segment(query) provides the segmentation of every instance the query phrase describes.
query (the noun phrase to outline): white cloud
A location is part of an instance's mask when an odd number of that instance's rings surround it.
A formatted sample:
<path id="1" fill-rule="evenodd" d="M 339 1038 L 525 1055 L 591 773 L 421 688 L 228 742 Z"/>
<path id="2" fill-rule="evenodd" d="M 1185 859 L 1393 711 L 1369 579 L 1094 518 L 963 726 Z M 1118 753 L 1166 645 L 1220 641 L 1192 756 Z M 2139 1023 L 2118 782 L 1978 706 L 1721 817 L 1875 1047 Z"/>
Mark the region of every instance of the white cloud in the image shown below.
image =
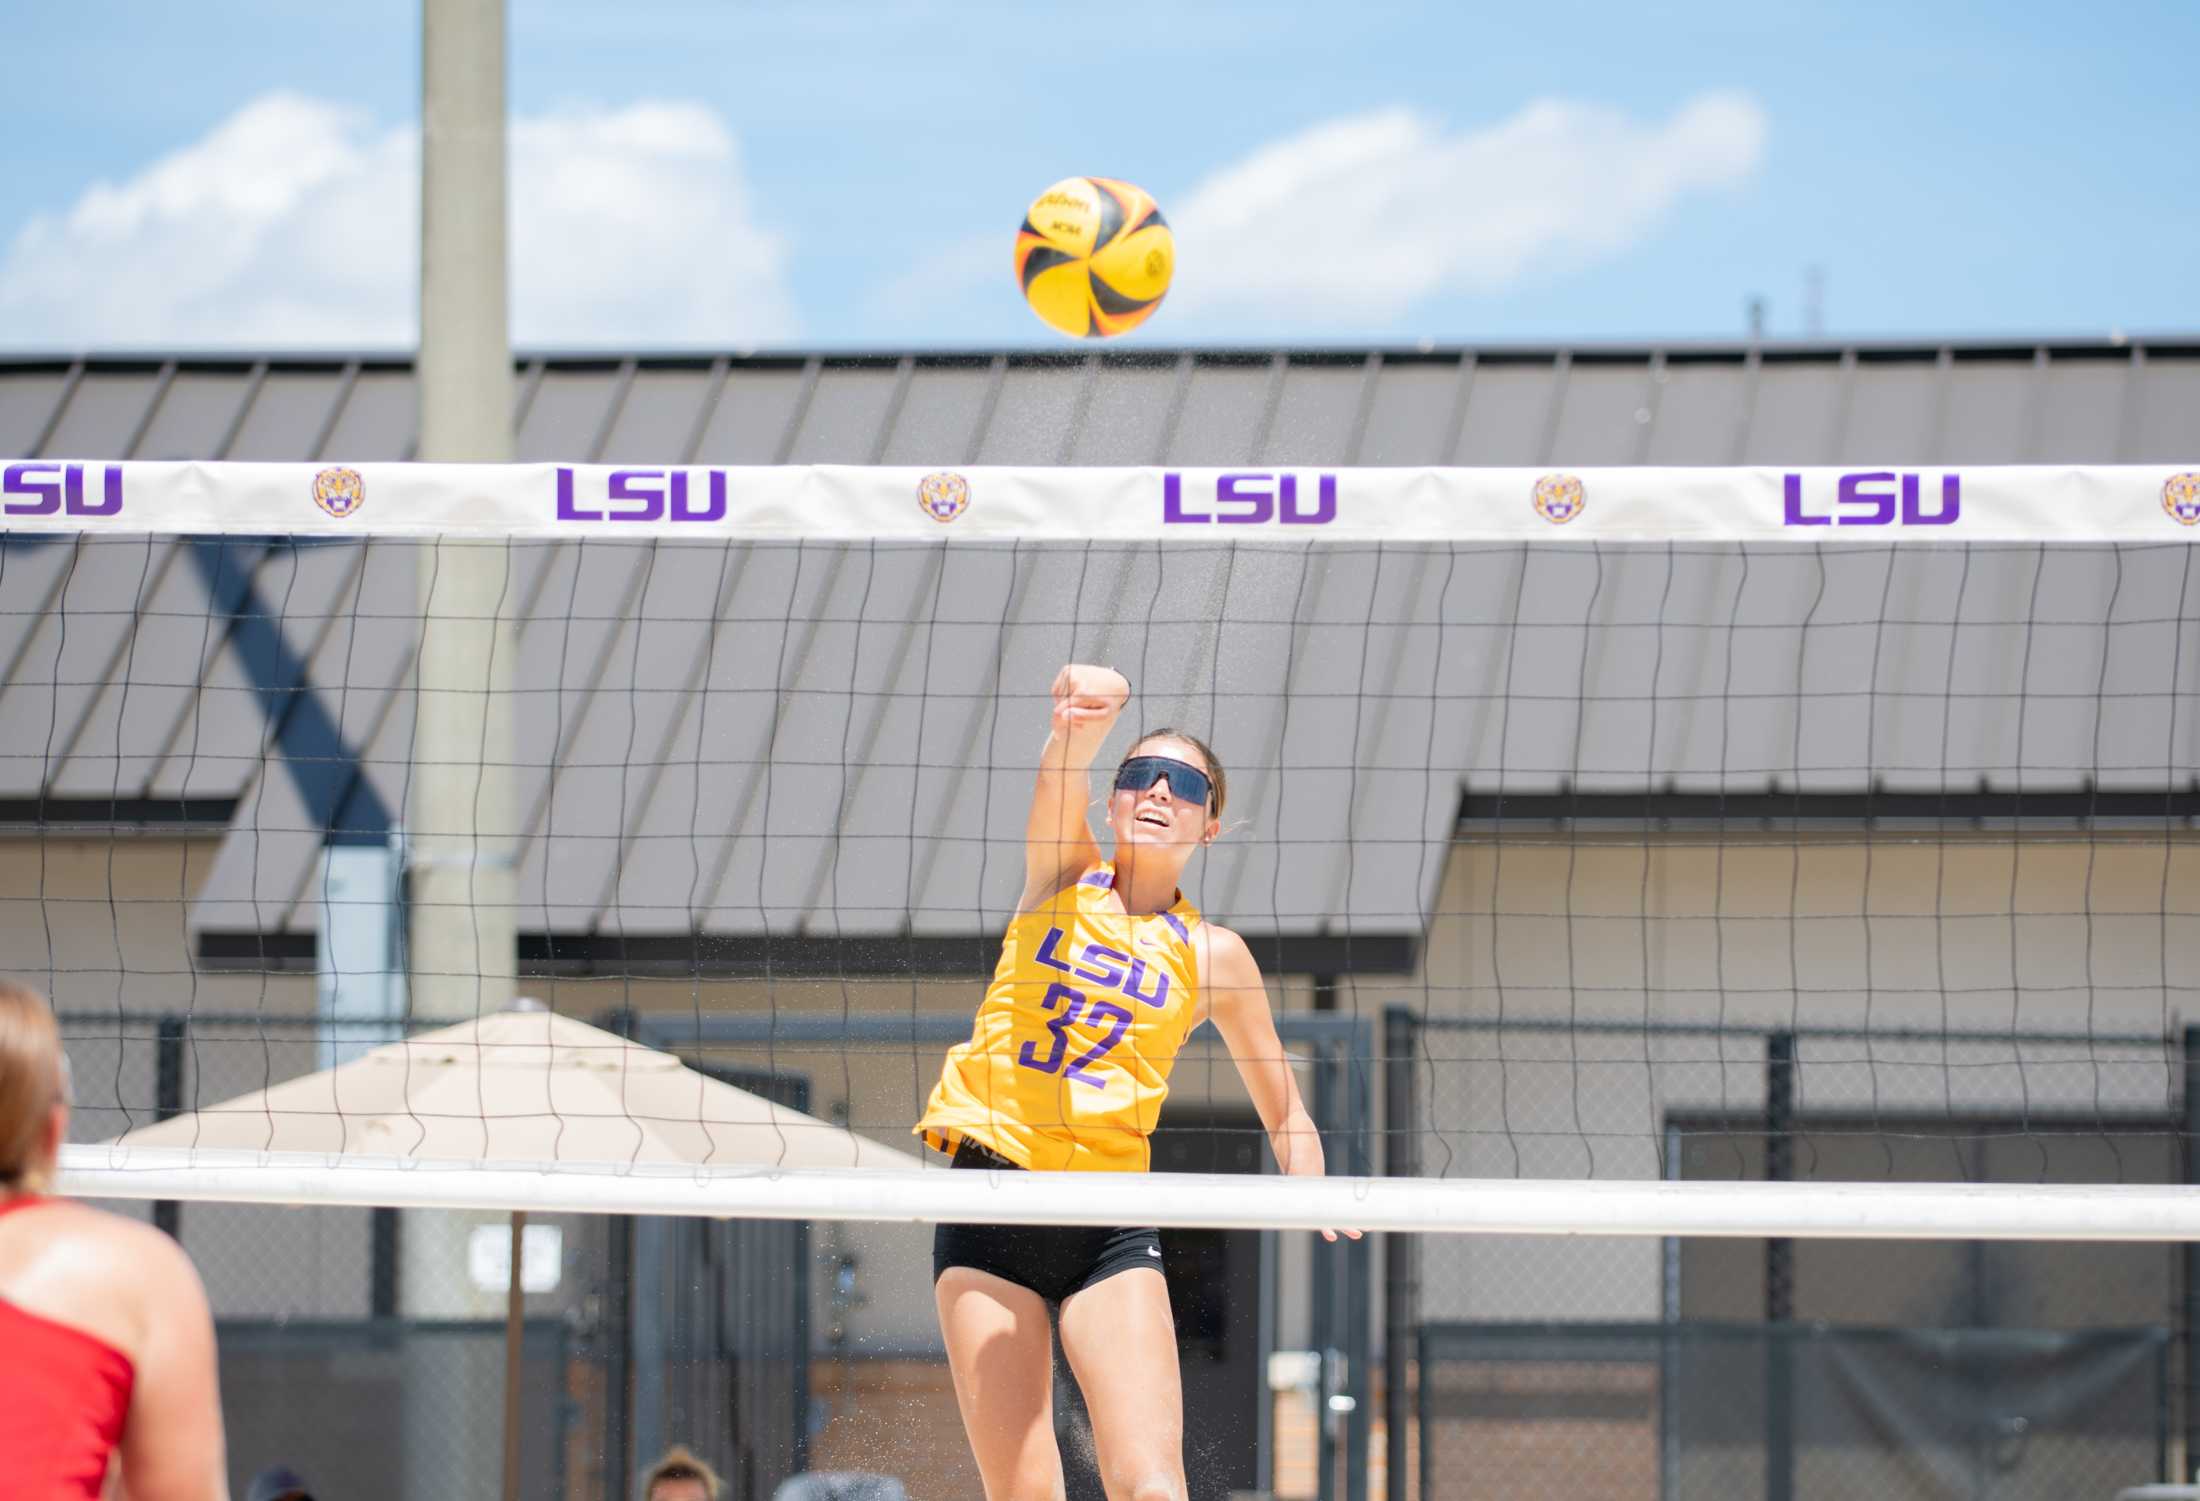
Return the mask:
<path id="1" fill-rule="evenodd" d="M 1013 234 L 996 229 L 945 241 L 919 255 L 903 269 L 890 275 L 872 291 L 872 304 L 878 318 L 894 322 L 906 321 L 940 305 L 944 294 L 981 286 L 1014 287 Z"/>
<path id="2" fill-rule="evenodd" d="M 251 103 L 198 140 L 118 184 L 95 184 L 63 212 L 33 217 L 0 259 L 0 338 L 16 347 L 411 346 L 417 326 L 419 133 L 413 128 L 377 131 L 357 112 L 294 94 L 273 94 Z M 798 331 L 782 239 L 755 221 L 736 139 L 714 112 L 698 104 L 647 101 L 620 108 L 517 118 L 510 125 L 512 326 L 514 342 L 543 346 L 742 344 L 787 339 Z"/>
<path id="3" fill-rule="evenodd" d="M 1751 177 L 1762 162 L 1767 125 L 1763 110 L 1746 94 L 1714 93 L 1696 97 L 1661 124 L 1645 124 L 1613 109 L 1558 100 L 1537 100 L 1494 126 L 1451 134 L 1426 114 L 1398 107 L 1325 122 L 1267 146 L 1207 177 L 1168 211 L 1179 241 L 1179 271 L 1171 302 L 1179 315 L 1228 304 L 1291 301 L 1293 321 L 1343 321 L 1393 317 L 1421 298 L 1442 291 L 1493 292 L 1615 256 L 1648 236 L 1691 194 L 1735 186 Z"/>

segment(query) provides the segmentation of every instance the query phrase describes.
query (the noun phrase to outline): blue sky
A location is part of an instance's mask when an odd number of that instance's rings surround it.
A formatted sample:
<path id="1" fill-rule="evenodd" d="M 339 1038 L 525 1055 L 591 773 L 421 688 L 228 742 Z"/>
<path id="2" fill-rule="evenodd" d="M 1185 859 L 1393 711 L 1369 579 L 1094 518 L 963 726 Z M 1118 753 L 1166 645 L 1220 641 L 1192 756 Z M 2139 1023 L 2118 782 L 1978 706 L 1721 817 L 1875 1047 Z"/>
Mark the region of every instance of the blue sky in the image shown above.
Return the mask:
<path id="1" fill-rule="evenodd" d="M 1392 342 L 1734 337 L 1750 294 L 1765 296 L 1773 334 L 1804 333 L 1806 275 L 1823 268 L 1823 329 L 1832 336 L 2046 335 L 2200 330 L 2200 167 L 2185 65 L 2200 53 L 2200 5 L 1714 4 L 1683 6 L 1216 3 L 1130 8 L 1004 3 L 692 4 L 512 0 L 514 339 L 540 347 L 1047 345 L 1056 338 L 1023 308 L 1006 268 L 1023 204 L 1059 176 L 1124 176 L 1152 190 L 1179 229 L 1180 282 L 1140 343 Z M 10 16 L 16 87 L 0 233 L 0 345 L 21 348 L 403 345 L 411 339 L 419 34 L 417 2 L 29 5 Z"/>

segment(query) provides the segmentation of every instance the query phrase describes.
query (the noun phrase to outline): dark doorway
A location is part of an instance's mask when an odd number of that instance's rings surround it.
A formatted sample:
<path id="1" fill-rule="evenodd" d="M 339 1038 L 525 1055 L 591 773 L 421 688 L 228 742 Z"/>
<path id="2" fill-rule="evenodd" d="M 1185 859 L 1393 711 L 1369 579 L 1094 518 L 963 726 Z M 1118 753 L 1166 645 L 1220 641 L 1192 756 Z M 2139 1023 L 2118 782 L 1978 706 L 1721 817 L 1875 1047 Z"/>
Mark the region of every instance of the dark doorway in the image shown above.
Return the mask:
<path id="1" fill-rule="evenodd" d="M 1183 1393 L 1187 1480 L 1193 1501 L 1221 1501 L 1233 1492 L 1262 1490 L 1263 1312 L 1267 1282 L 1262 1271 L 1274 1237 L 1262 1231 L 1164 1230 L 1165 1268 L 1176 1326 Z M 1152 1139 L 1152 1170 L 1157 1172 L 1258 1173 L 1265 1170 L 1267 1151 L 1258 1119 L 1251 1112 L 1209 1111 L 1172 1106 Z M 1068 1501 L 1102 1501 L 1088 1421 L 1067 1369 L 1058 1356 L 1056 1380 L 1058 1434 L 1064 1457 Z"/>

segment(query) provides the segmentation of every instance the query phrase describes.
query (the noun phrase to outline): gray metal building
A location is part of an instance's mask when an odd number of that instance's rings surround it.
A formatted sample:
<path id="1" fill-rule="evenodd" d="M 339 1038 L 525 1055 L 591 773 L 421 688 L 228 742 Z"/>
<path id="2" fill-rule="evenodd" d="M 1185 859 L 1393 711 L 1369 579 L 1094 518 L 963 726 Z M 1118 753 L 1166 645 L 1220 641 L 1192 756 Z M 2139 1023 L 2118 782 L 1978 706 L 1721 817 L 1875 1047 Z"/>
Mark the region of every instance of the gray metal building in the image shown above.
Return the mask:
<path id="1" fill-rule="evenodd" d="M 1271 962 L 1296 971 L 1410 967 L 1460 793 L 1861 788 L 2152 786 L 2194 758 L 2177 626 L 2186 550 L 1781 549 L 1330 551 L 1317 558 L 1257 548 L 987 550 L 983 548 L 527 546 L 518 589 L 523 928 L 539 961 L 562 936 L 568 964 L 692 968 L 681 934 L 969 937 L 998 927 L 1021 823 L 1020 771 L 1050 665 L 1072 655 L 1105 656 L 1137 679 L 1145 719 L 1217 731 L 1246 791 L 1195 895 L 1210 909 L 1281 941 Z M 2139 341 L 2008 344 L 992 355 L 525 358 L 515 421 L 522 460 L 715 463 L 1423 465 L 2186 463 L 2200 450 L 2200 342 Z M 398 816 L 410 749 L 411 547 L 407 545 L 12 545 L 0 622 L 0 801 L 229 828 L 189 919 L 203 957 L 309 959 L 317 853 L 334 825 Z M 389 460 L 411 452 L 415 397 L 408 367 L 391 359 L 94 359 L 0 364 L 0 454 L 23 457 Z M 1302 946 L 1351 933 L 1356 954 Z M 1993 691 L 1948 695 L 1956 671 Z"/>

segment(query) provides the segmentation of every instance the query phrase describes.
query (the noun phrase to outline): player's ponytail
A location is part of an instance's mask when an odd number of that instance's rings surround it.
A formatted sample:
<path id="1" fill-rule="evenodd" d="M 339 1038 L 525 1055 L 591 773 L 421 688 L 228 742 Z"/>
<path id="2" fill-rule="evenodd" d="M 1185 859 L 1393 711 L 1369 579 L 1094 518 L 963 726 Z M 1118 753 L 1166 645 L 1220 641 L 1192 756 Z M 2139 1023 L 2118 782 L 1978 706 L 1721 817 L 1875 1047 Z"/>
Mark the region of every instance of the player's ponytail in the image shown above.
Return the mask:
<path id="1" fill-rule="evenodd" d="M 41 1160 L 42 1133 L 52 1108 L 62 1097 L 62 1054 L 56 1021 L 48 1002 L 34 990 L 0 979 L 0 1186 L 11 1192 L 40 1189 L 49 1163 Z"/>

